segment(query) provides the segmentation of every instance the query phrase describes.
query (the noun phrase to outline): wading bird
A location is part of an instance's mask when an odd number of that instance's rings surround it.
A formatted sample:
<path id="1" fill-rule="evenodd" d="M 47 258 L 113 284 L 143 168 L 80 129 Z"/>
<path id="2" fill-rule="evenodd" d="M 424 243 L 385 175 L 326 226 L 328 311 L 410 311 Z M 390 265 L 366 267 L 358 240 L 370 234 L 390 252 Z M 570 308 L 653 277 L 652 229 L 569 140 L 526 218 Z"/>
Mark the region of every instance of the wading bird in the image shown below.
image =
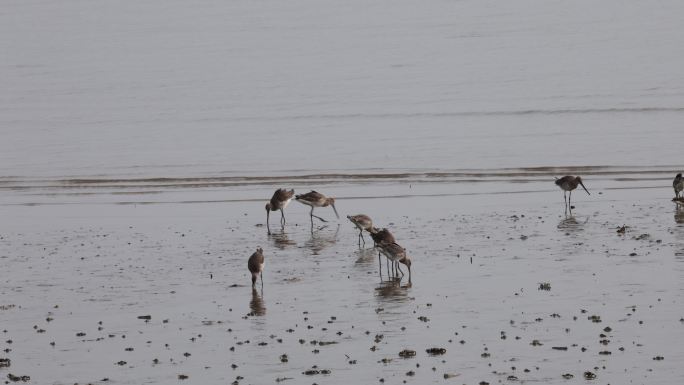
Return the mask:
<path id="1" fill-rule="evenodd" d="M 249 257 L 248 262 L 248 268 L 251 274 L 252 283 L 252 287 L 256 285 L 257 276 L 260 276 L 262 289 L 263 289 L 263 277 L 264 259 L 262 247 L 258 247 L 254 253 Z"/>
<path id="2" fill-rule="evenodd" d="M 411 281 L 411 266 L 412 262 L 405 249 L 396 243 L 395 242 L 391 243 L 383 242 L 377 246 L 382 253 L 390 260 L 393 262 L 393 270 L 396 268 L 401 273 L 403 278 L 404 274 L 400 268 L 398 263 L 402 263 L 407 266 L 409 274 L 409 284 Z"/>
<path id="3" fill-rule="evenodd" d="M 373 227 L 370 235 L 376 245 L 373 246 L 377 247 L 378 244 L 383 243 L 395 243 L 396 241 L 395 237 L 391 233 L 387 228 L 380 229 Z M 378 247 L 378 256 L 380 273 L 381 275 L 381 252 Z M 388 276 L 389 274 L 389 258 L 388 260 Z"/>
<path id="4" fill-rule="evenodd" d="M 680 197 L 680 193 L 684 188 L 684 178 L 683 178 L 681 173 L 678 173 L 674 179 L 672 184 L 675 192 L 675 198 L 679 198 Z"/>
<path id="5" fill-rule="evenodd" d="M 590 195 L 589 191 L 585 187 L 580 176 L 565 176 L 559 179 L 556 179 L 555 184 L 561 188 L 564 192 L 564 201 L 566 205 L 566 210 L 568 207 L 572 210 L 571 203 L 571 195 L 572 191 L 576 189 L 578 185 L 581 185 L 584 190 Z M 569 192 L 569 195 L 566 200 L 566 192 Z"/>
<path id="6" fill-rule="evenodd" d="M 361 245 L 361 241 L 365 246 L 365 240 L 362 233 L 364 229 L 365 230 L 372 234 L 373 229 L 373 225 L 372 221 L 370 217 L 364 214 L 352 215 L 354 216 L 347 215 L 347 217 L 359 230 L 359 245 Z"/>
<path id="7" fill-rule="evenodd" d="M 314 207 L 324 207 L 331 206 L 333 209 L 337 218 L 339 218 L 338 214 L 335 207 L 335 199 L 327 197 L 322 194 L 312 190 L 310 193 L 296 195 L 295 199 L 299 202 L 303 204 L 307 205 L 311 207 L 310 217 L 312 226 L 313 226 L 313 218 L 315 217 L 323 222 L 327 222 L 326 220 L 317 216 L 313 215 Z"/>
<path id="8" fill-rule="evenodd" d="M 265 208 L 267 213 L 267 227 L 270 234 L 270 230 L 269 221 L 270 211 L 274 211 L 281 210 L 281 225 L 283 228 L 286 222 L 284 215 L 284 210 L 291 200 L 294 195 L 294 189 L 288 190 L 282 188 L 275 191 L 270 201 L 266 204 Z"/>

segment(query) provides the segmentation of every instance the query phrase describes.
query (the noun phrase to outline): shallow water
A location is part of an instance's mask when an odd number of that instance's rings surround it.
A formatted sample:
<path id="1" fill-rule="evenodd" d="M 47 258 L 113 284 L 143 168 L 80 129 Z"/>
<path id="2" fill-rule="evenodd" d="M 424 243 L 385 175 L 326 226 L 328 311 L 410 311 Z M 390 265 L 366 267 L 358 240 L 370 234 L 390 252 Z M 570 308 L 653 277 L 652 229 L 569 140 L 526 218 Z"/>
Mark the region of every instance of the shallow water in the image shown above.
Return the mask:
<path id="1" fill-rule="evenodd" d="M 679 16 L 684 12 L 682 1 L 670 0 L 652 4 L 611 0 L 602 3 L 526 0 L 506 5 L 499 1 L 443 1 L 424 5 L 410 0 L 338 3 L 329 1 L 251 2 L 203 1 L 192 6 L 180 1 L 147 0 L 125 5 L 62 1 L 57 4 L 8 0 L 0 17 L 0 112 L 0 175 L 24 177 L 203 177 L 311 174 L 339 171 L 355 174 L 369 170 L 446 170 L 562 166 L 681 166 L 680 143 L 684 93 L 684 80 L 679 74 L 684 58 L 676 48 L 684 39 Z"/>
<path id="2" fill-rule="evenodd" d="M 105 378 L 118 383 L 167 383 L 187 374 L 191 383 L 233 382 L 240 375 L 239 383 L 263 383 L 291 377 L 291 382 L 339 384 L 352 382 L 441 383 L 447 373 L 450 383 L 495 383 L 513 376 L 524 382 L 567 383 L 560 375 L 570 373 L 578 383 L 586 370 L 595 373 L 601 383 L 671 384 L 683 380 L 681 344 L 684 340 L 683 287 L 684 217 L 658 189 L 605 189 L 588 185 L 593 196 L 577 196 L 573 216 L 564 216 L 560 191 L 519 193 L 493 198 L 485 194 L 338 200 L 340 215 L 367 212 L 380 226 L 389 226 L 413 259 L 412 280 L 388 281 L 383 260 L 383 278 L 378 275 L 378 258 L 370 243 L 359 248 L 356 229 L 345 220 L 336 221 L 329 208 L 315 211 L 331 222 L 310 227 L 307 208 L 294 202 L 286 210 L 288 225 L 267 235 L 262 201 L 186 204 L 116 205 L 3 205 L 3 217 L 14 218 L 0 227 L 3 265 L 2 305 L 16 305 L 1 311 L 11 366 L 7 372 L 30 375 L 38 383 L 96 382 Z M 252 291 L 245 260 L 259 244 L 265 251 L 264 288 Z M 310 377 L 302 373 L 315 365 L 331 373 Z M 446 348 L 446 354 L 432 358 L 425 351 L 433 347 Z M 397 354 L 406 348 L 417 351 L 415 358 L 402 359 Z M 622 224 L 628 225 L 625 236 L 615 232 Z M 136 317 L 150 314 L 149 323 Z M 587 319 L 599 315 L 600 324 Z M 538 289 L 549 282 L 550 291 Z"/>

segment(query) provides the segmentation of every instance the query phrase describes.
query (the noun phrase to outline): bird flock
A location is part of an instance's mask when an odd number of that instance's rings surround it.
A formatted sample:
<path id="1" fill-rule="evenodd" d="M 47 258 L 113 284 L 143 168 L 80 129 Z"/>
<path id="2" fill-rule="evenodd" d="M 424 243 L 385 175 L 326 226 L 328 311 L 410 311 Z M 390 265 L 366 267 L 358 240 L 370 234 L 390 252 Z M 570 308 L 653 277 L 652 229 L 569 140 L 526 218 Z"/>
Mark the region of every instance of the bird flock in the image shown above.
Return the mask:
<path id="1" fill-rule="evenodd" d="M 386 257 L 387 274 L 388 278 L 393 277 L 403 280 L 404 274 L 399 265 L 404 264 L 408 270 L 408 282 L 411 283 L 411 267 L 412 261 L 405 248 L 398 244 L 395 238 L 387 228 L 379 228 L 375 227 L 371 218 L 363 213 L 357 215 L 347 215 L 347 219 L 353 223 L 359 231 L 358 238 L 359 246 L 365 245 L 364 231 L 368 232 L 374 243 L 374 247 L 378 252 L 379 271 L 382 279 L 382 263 L 381 254 Z M 314 218 L 324 222 L 328 221 L 314 214 L 314 208 L 331 206 L 338 220 L 339 216 L 335 206 L 335 199 L 313 190 L 305 194 L 295 195 L 294 190 L 281 189 L 275 191 L 272 197 L 265 207 L 267 214 L 267 228 L 270 235 L 270 211 L 281 211 L 281 228 L 285 226 L 286 222 L 284 210 L 293 198 L 300 203 L 311 207 L 310 214 L 311 225 L 313 229 Z M 580 176 L 572 176 L 568 175 L 561 178 L 556 178 L 555 183 L 564 193 L 564 200 L 566 213 L 574 208 L 571 203 L 572 191 L 581 186 L 587 194 L 592 195 L 584 185 Z M 263 276 L 264 262 L 263 249 L 259 247 L 248 259 L 248 266 L 252 279 L 252 288 L 256 285 L 257 277 L 260 277 L 263 289 Z M 678 173 L 672 183 L 675 194 L 674 201 L 684 204 L 684 198 L 679 195 L 684 189 L 684 179 L 681 173 Z"/>

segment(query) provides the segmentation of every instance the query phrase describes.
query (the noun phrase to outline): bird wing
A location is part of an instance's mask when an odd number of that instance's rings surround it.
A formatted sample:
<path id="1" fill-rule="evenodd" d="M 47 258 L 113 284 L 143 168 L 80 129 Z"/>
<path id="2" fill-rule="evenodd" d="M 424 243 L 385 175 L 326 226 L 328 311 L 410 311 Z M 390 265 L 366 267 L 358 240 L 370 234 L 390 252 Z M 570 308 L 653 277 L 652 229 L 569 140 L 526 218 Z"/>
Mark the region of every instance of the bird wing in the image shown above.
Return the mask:
<path id="1" fill-rule="evenodd" d="M 297 195 L 296 198 L 298 200 L 302 200 L 312 202 L 318 201 L 325 198 L 326 197 L 322 194 L 312 190 L 311 192 L 304 194 Z"/>
<path id="2" fill-rule="evenodd" d="M 275 191 L 272 198 L 271 199 L 272 204 L 275 202 L 283 202 L 288 200 L 291 199 L 294 194 L 294 190 L 293 189 L 288 191 L 288 190 L 282 188 Z"/>

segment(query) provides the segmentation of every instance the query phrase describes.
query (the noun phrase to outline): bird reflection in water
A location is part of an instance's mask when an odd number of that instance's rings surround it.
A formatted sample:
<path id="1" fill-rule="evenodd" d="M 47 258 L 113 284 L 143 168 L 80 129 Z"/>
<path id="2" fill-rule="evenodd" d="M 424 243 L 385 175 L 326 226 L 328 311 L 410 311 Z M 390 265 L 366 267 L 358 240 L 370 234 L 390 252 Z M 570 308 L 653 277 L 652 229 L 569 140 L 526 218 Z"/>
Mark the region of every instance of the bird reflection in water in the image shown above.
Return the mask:
<path id="1" fill-rule="evenodd" d="M 305 244 L 307 248 L 311 249 L 314 255 L 318 255 L 324 249 L 335 244 L 336 244 L 340 225 L 337 225 L 334 233 L 323 231 L 328 227 L 324 226 L 316 230 L 312 230 L 311 237 Z"/>
<path id="2" fill-rule="evenodd" d="M 288 247 L 292 246 L 296 246 L 296 242 L 290 239 L 284 229 L 282 229 L 278 232 L 270 232 L 268 235 L 269 240 L 271 240 L 276 248 L 283 250 Z"/>
<path id="3" fill-rule="evenodd" d="M 412 284 L 408 283 L 404 285 L 401 285 L 401 279 L 394 279 L 390 280 L 384 281 L 377 286 L 375 290 L 378 298 L 384 301 L 395 302 L 401 302 L 409 300 L 408 291 L 412 286 Z"/>
<path id="4" fill-rule="evenodd" d="M 584 225 L 588 222 L 589 218 L 588 217 L 582 222 L 577 220 L 577 218 L 573 216 L 567 216 L 561 220 L 557 226 L 558 229 L 567 233 L 575 233 L 583 230 Z"/>
<path id="5" fill-rule="evenodd" d="M 682 204 L 677 203 L 676 206 L 674 217 L 675 223 L 680 224 L 684 224 L 684 205 Z"/>
<path id="6" fill-rule="evenodd" d="M 250 306 L 251 312 L 247 315 L 252 316 L 262 316 L 266 314 L 266 310 L 262 296 L 259 293 L 256 288 L 252 288 L 252 294 L 249 306 Z"/>
<path id="7" fill-rule="evenodd" d="M 355 264 L 364 266 L 371 265 L 375 266 L 377 252 L 375 248 L 369 248 L 365 249 L 359 249 L 352 254 L 356 256 Z"/>

